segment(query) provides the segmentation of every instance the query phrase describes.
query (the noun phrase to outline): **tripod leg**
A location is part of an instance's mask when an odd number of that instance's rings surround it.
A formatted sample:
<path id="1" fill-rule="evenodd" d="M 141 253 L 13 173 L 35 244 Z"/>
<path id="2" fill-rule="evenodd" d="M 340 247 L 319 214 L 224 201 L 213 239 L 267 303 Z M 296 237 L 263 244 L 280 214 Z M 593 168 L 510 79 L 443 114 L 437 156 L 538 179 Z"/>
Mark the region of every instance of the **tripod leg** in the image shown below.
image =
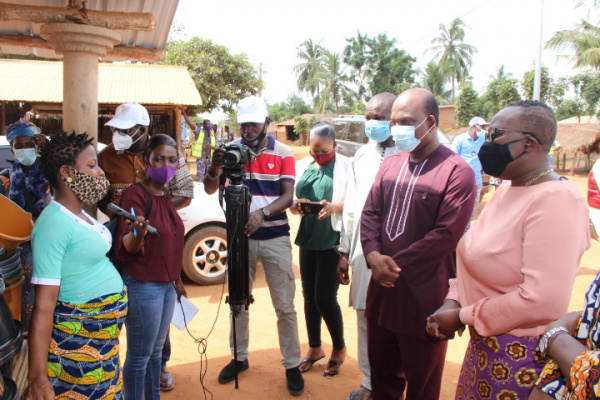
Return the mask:
<path id="1" fill-rule="evenodd" d="M 238 379 L 238 373 L 237 352 L 237 342 L 236 321 L 236 316 L 234 312 L 231 312 L 232 324 L 233 335 L 234 355 L 234 368 L 235 384 L 235 388 L 237 389 L 239 388 Z"/>

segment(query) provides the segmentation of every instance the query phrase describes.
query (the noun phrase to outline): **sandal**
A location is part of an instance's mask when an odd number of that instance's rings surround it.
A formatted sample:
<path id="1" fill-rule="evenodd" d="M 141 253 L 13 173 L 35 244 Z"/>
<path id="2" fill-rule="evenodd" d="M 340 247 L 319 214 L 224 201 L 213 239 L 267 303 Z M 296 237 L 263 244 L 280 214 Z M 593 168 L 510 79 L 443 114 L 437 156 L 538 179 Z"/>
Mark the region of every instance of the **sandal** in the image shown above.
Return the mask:
<path id="1" fill-rule="evenodd" d="M 315 362 L 322 360 L 324 357 L 325 359 L 325 355 L 317 359 L 309 359 L 305 358 L 298 366 L 302 374 L 303 373 L 310 371 Z M 304 364 L 309 364 L 308 369 L 304 370 L 302 370 L 302 365 Z"/>
<path id="2" fill-rule="evenodd" d="M 362 385 L 361 386 L 353 391 L 345 400 L 372 400 L 373 398 L 372 394 L 372 390 L 368 389 Z"/>
<path id="3" fill-rule="evenodd" d="M 340 373 L 341 369 L 341 365 L 343 364 L 344 360 L 340 361 L 334 361 L 330 358 L 329 360 L 326 367 L 324 372 L 323 373 L 324 376 L 328 376 L 332 377 L 337 375 Z M 336 372 L 334 372 L 332 374 L 331 370 L 336 367 Z"/>

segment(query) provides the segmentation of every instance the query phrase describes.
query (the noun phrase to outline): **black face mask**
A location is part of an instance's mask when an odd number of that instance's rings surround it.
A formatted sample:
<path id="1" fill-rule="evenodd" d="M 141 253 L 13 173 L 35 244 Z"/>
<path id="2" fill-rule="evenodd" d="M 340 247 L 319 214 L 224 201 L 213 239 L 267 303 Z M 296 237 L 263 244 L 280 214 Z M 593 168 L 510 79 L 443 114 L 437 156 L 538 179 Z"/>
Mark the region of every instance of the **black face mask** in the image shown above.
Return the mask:
<path id="1" fill-rule="evenodd" d="M 484 172 L 494 177 L 499 177 L 508 165 L 525 154 L 525 152 L 514 159 L 510 151 L 510 144 L 526 139 L 524 138 L 502 144 L 498 144 L 493 142 L 485 142 L 481 147 L 478 156 L 483 168 Z"/>
<path id="2" fill-rule="evenodd" d="M 265 125 L 262 131 L 257 138 L 251 141 L 249 141 L 245 140 L 247 146 L 254 147 L 259 145 L 262 141 L 266 135 L 266 125 Z"/>

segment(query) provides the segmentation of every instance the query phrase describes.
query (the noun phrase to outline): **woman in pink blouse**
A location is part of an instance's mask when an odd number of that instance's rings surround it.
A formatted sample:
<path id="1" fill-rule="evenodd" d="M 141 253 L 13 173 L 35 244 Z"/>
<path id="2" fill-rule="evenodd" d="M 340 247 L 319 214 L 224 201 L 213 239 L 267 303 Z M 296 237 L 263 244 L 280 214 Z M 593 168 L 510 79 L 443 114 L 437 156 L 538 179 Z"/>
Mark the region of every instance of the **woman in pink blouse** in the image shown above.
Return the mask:
<path id="1" fill-rule="evenodd" d="M 456 398 L 527 399 L 546 360 L 537 347 L 547 324 L 566 312 L 581 256 L 590 245 L 587 208 L 583 197 L 571 182 L 557 175 L 548 163 L 547 155 L 556 135 L 556 121 L 552 110 L 543 102 L 527 100 L 511 103 L 494 117 L 490 125 L 486 142 L 479 153 L 484 172 L 505 180 L 487 205 L 476 223 L 461 240 L 457 248 L 457 278 L 450 281 L 450 289 L 445 302 L 427 321 L 427 333 L 438 338 L 448 338 L 468 325 L 471 336 L 457 388 Z"/>

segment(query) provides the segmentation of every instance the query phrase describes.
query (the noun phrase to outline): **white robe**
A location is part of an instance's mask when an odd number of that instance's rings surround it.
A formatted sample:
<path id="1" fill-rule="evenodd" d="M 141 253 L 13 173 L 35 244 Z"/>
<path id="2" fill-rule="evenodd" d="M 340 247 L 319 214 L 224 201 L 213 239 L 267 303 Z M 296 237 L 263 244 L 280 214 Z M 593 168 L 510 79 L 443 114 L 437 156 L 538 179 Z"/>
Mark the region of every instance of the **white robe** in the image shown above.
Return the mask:
<path id="1" fill-rule="evenodd" d="M 345 253 L 349 253 L 349 261 L 352 271 L 349 305 L 358 310 L 364 310 L 366 306 L 366 297 L 368 285 L 371 277 L 371 271 L 367 266 L 360 240 L 360 220 L 363 208 L 382 160 L 388 156 L 399 152 L 395 147 L 382 148 L 377 142 L 370 140 L 367 144 L 361 147 L 354 156 L 350 168 L 343 213 L 343 228 L 341 234 L 339 251 Z"/>

